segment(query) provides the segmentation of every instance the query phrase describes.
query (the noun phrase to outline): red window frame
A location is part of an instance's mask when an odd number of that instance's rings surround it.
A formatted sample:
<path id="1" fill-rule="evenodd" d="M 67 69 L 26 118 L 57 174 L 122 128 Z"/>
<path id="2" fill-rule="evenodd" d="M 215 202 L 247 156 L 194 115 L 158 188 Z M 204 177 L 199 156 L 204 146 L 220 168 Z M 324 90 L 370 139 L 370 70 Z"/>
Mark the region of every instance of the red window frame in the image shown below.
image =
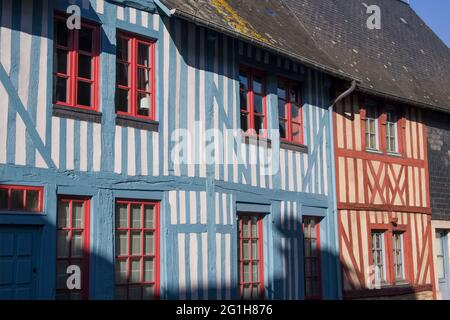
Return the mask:
<path id="1" fill-rule="evenodd" d="M 250 286 L 250 299 L 264 299 L 264 263 L 263 240 L 263 215 L 252 213 L 238 213 L 238 218 L 239 232 L 238 241 L 239 257 L 238 261 L 239 273 L 239 290 L 241 299 L 248 299 L 244 295 L 244 286 Z M 245 240 L 249 243 L 249 247 L 250 259 L 244 259 L 243 252 L 243 246 Z M 244 282 L 244 265 L 249 264 L 249 272 L 250 282 Z M 252 242 L 257 241 L 258 258 L 253 260 Z M 258 273 L 258 277 L 257 281 L 253 281 L 253 276 L 252 267 L 255 263 L 256 260 Z M 244 223 L 247 223 L 249 232 L 248 236 L 244 237 L 243 231 Z M 258 296 L 253 298 L 253 287 L 258 285 Z M 253 227 L 255 224 L 257 232 L 256 238 L 252 233 Z"/>
<path id="2" fill-rule="evenodd" d="M 43 211 L 43 187 L 26 186 L 12 185 L 0 185 L 0 190 L 7 191 L 7 207 L 1 208 L 0 207 L 0 211 L 8 211 L 25 212 L 29 212 L 38 213 Z M 38 209 L 34 210 L 27 209 L 27 191 L 35 191 L 39 192 L 38 201 Z M 12 208 L 12 191 L 19 191 L 23 192 L 23 200 L 22 209 L 18 209 Z"/>
<path id="3" fill-rule="evenodd" d="M 318 300 L 322 298 L 321 263 L 321 259 L 320 255 L 321 251 L 320 246 L 320 218 L 316 217 L 304 216 L 302 226 L 303 236 L 304 256 L 305 270 L 304 268 L 305 291 L 305 300 Z M 312 284 L 314 281 L 317 286 L 317 295 L 309 294 L 307 288 L 308 278 Z M 311 244 L 312 240 L 316 240 L 316 249 L 315 255 L 308 255 L 306 248 L 308 242 L 309 244 L 309 249 L 308 251 L 312 253 L 312 248 Z M 313 237 L 310 229 L 312 228 L 307 223 L 307 221 L 314 221 L 316 230 L 316 237 Z M 313 268 L 309 267 L 310 272 L 308 275 L 307 269 L 307 265 L 313 266 L 311 264 L 315 264 L 316 275 L 312 273 L 312 269 Z"/>
<path id="4" fill-rule="evenodd" d="M 55 28 L 54 46 L 54 55 L 56 55 L 56 50 L 60 49 L 68 52 L 68 62 L 67 73 L 61 73 L 54 69 L 53 78 L 56 85 L 56 78 L 62 78 L 67 80 L 67 101 L 58 101 L 56 97 L 56 86 L 54 86 L 53 93 L 54 104 L 62 106 L 89 110 L 98 111 L 99 107 L 99 73 L 100 69 L 99 65 L 100 59 L 100 27 L 94 23 L 81 20 L 81 28 L 87 28 L 92 29 L 92 52 L 83 51 L 79 49 L 79 30 L 75 29 L 71 30 L 67 29 L 68 35 L 68 45 L 64 46 L 57 43 L 56 34 Z M 78 81 L 90 84 L 92 86 L 91 93 L 91 106 L 82 105 L 77 102 L 78 86 Z M 80 54 L 91 57 L 91 79 L 78 76 L 78 63 Z M 56 29 L 56 21 L 61 21 L 66 22 L 67 16 L 60 13 L 55 13 L 55 27 Z"/>
<path id="5" fill-rule="evenodd" d="M 304 144 L 304 138 L 303 115 L 303 109 L 301 97 L 302 93 L 300 83 L 297 81 L 292 80 L 281 77 L 279 77 L 277 90 L 280 84 L 283 84 L 285 88 L 285 97 L 283 98 L 279 96 L 277 91 L 278 100 L 284 101 L 285 105 L 284 107 L 285 109 L 286 118 L 284 118 L 279 115 L 279 121 L 282 121 L 286 123 L 286 138 L 281 138 L 280 134 L 281 141 L 285 141 L 290 143 L 302 145 Z M 294 140 L 293 135 L 293 126 L 297 124 L 300 128 L 300 140 Z M 299 119 L 292 119 L 292 109 L 293 105 L 297 105 L 298 109 Z M 295 90 L 293 89 L 298 88 L 297 97 L 297 101 L 292 101 L 290 95 L 291 90 Z"/>
<path id="6" fill-rule="evenodd" d="M 153 40 L 127 32 L 121 31 L 117 31 L 117 40 L 124 39 L 128 42 L 128 61 L 120 60 L 116 54 L 116 64 L 122 64 L 127 65 L 129 69 L 128 72 L 129 82 L 128 86 L 118 84 L 116 78 L 116 90 L 120 89 L 129 91 L 128 106 L 128 112 L 118 111 L 117 100 L 115 100 L 116 110 L 116 114 L 151 120 L 155 120 L 156 110 L 156 105 L 155 94 L 156 90 L 155 71 L 155 52 L 156 42 Z M 138 114 L 138 93 L 150 95 L 149 104 L 149 116 Z M 138 44 L 143 44 L 148 46 L 150 55 L 149 66 L 141 65 L 138 62 Z M 138 88 L 138 69 L 145 69 L 149 74 L 149 91 L 143 90 Z"/>
<path id="7" fill-rule="evenodd" d="M 90 199 L 86 197 L 68 196 L 60 196 L 58 200 L 57 229 L 57 240 L 59 232 L 69 232 L 68 256 L 59 256 L 59 241 L 57 241 L 56 264 L 57 276 L 58 274 L 58 263 L 62 261 L 67 262 L 67 265 L 72 265 L 74 260 L 79 260 L 83 261 L 78 265 L 81 265 L 81 290 L 70 290 L 67 288 L 58 288 L 58 278 L 56 284 L 56 294 L 69 294 L 75 292 L 80 292 L 82 300 L 87 300 L 89 297 L 89 264 L 90 242 Z M 73 203 L 81 203 L 84 205 L 83 222 L 81 227 L 74 227 L 73 212 Z M 74 232 L 82 232 L 82 256 L 78 256 L 74 257 L 72 249 L 73 243 L 73 236 Z M 65 203 L 69 202 L 69 225 L 64 227 L 60 225 L 60 212 L 59 207 L 62 202 Z"/>
<path id="8" fill-rule="evenodd" d="M 241 85 L 239 89 L 241 93 L 245 92 L 247 99 L 247 105 L 242 107 L 242 101 L 240 101 L 240 108 L 241 120 L 244 113 L 247 119 L 247 130 L 245 133 L 249 135 L 264 137 L 266 138 L 268 134 L 267 129 L 267 114 L 266 91 L 266 76 L 264 72 L 259 70 L 254 69 L 246 66 L 241 66 L 238 74 L 245 73 L 247 78 L 247 90 L 244 90 Z M 255 95 L 261 96 L 262 100 L 262 108 L 263 113 L 256 113 L 255 110 L 254 99 Z M 255 117 L 263 118 L 263 128 L 260 129 L 265 133 L 262 135 L 257 133 L 255 127 Z M 253 80 L 256 75 L 262 78 L 261 84 L 262 88 L 261 92 L 255 92 L 253 84 Z M 242 123 L 241 126 L 242 129 Z"/>
<path id="9" fill-rule="evenodd" d="M 118 227 L 117 222 L 117 208 L 115 211 L 115 219 L 116 223 L 115 230 L 115 243 L 117 243 L 117 234 L 120 232 L 127 232 L 127 255 L 118 255 L 116 245 L 115 248 L 115 265 L 119 261 L 123 260 L 127 261 L 127 280 L 121 283 L 115 283 L 115 288 L 122 287 L 126 287 L 126 298 L 129 299 L 129 288 L 132 287 L 139 286 L 141 290 L 141 299 L 143 296 L 143 288 L 147 286 L 154 286 L 153 294 L 155 300 L 159 299 L 160 291 L 160 207 L 160 203 L 158 202 L 144 200 L 126 199 L 116 199 L 116 209 L 118 204 L 127 204 L 127 228 Z M 141 205 L 141 228 L 132 228 L 131 223 L 132 223 L 131 210 L 132 205 Z M 141 234 L 140 255 L 131 255 L 131 234 L 134 232 L 140 232 Z M 131 282 L 131 260 L 140 258 L 140 282 Z M 154 263 L 154 281 L 144 281 L 145 265 L 144 261 L 147 259 L 153 259 Z M 146 205 L 153 206 L 154 210 L 154 215 L 153 220 L 154 228 L 145 228 L 145 214 L 144 209 Z M 145 234 L 152 232 L 154 239 L 154 252 L 151 254 L 145 254 Z"/>

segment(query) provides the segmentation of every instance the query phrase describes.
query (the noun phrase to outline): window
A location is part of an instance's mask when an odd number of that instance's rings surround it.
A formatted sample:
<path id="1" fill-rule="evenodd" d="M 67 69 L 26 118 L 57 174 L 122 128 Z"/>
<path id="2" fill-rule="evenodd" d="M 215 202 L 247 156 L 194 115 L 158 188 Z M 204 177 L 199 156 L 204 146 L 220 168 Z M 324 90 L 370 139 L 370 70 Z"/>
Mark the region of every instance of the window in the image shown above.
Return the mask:
<path id="1" fill-rule="evenodd" d="M 55 104 L 64 106 L 96 110 L 98 109 L 98 84 L 99 62 L 99 28 L 95 25 L 84 22 L 81 23 L 81 29 L 69 30 L 66 25 L 66 17 L 57 15 L 55 19 L 54 38 L 54 84 L 53 91 Z"/>
<path id="2" fill-rule="evenodd" d="M 266 117 L 265 94 L 265 78 L 262 72 L 246 68 L 241 68 L 239 73 L 240 89 L 241 128 L 243 131 L 249 134 L 255 134 L 261 136 L 266 136 Z"/>
<path id="3" fill-rule="evenodd" d="M 443 281 L 446 277 L 446 265 L 444 247 L 445 249 L 445 241 L 447 241 L 447 238 L 445 233 L 439 230 L 436 234 L 436 245 L 437 259 L 436 263 L 437 267 L 437 271 L 438 279 Z"/>
<path id="4" fill-rule="evenodd" d="M 239 246 L 239 279 L 240 295 L 241 299 L 262 299 L 264 295 L 263 256 L 262 233 L 262 217 L 254 214 L 239 214 Z"/>
<path id="5" fill-rule="evenodd" d="M 115 252 L 115 273 L 116 285 L 115 298 L 119 300 L 141 300 L 157 299 L 159 296 L 159 204 L 154 202 L 119 200 L 116 203 L 116 226 L 115 237 L 116 241 Z"/>
<path id="6" fill-rule="evenodd" d="M 395 112 L 392 110 L 390 110 L 386 112 L 386 148 L 387 152 L 394 153 L 398 152 L 397 151 L 397 118 Z"/>
<path id="7" fill-rule="evenodd" d="M 279 79 L 278 83 L 278 87 L 277 91 L 278 99 L 279 123 L 280 136 L 282 140 L 298 144 L 303 144 L 302 112 L 300 97 L 300 89 L 299 84 L 293 81 Z"/>
<path id="8" fill-rule="evenodd" d="M 303 222 L 304 255 L 305 271 L 305 299 L 321 299 L 321 278 L 320 274 L 321 270 L 320 265 L 320 225 L 318 219 L 309 217 L 304 217 Z"/>
<path id="9" fill-rule="evenodd" d="M 44 190 L 40 187 L 16 186 L 4 186 L 0 185 L 0 210 L 10 211 L 33 212 L 43 212 L 43 199 L 42 195 Z"/>
<path id="10" fill-rule="evenodd" d="M 155 111 L 154 94 L 155 90 L 154 69 L 154 42 L 137 37 L 133 35 L 118 32 L 117 37 L 116 62 L 116 91 L 115 100 L 116 112 L 119 114 L 142 118 L 146 118 L 151 120 L 155 120 Z"/>
<path id="11" fill-rule="evenodd" d="M 371 106 L 366 109 L 366 133 L 365 131 L 366 138 L 366 147 L 367 149 L 376 150 L 378 149 L 378 123 L 375 109 L 376 108 Z"/>
<path id="12" fill-rule="evenodd" d="M 57 227 L 57 263 L 56 270 L 57 274 L 56 285 L 56 299 L 70 300 L 88 299 L 88 284 L 89 264 L 88 260 L 89 254 L 89 200 L 82 198 L 63 197 L 58 200 Z M 68 276 L 67 271 L 68 267 L 73 265 L 78 266 L 81 271 L 81 290 L 74 289 L 70 291 L 67 285 Z"/>
<path id="13" fill-rule="evenodd" d="M 385 263 L 384 234 L 385 233 L 376 231 L 378 232 L 372 232 L 372 260 L 374 268 L 375 280 L 376 284 L 382 283 L 386 281 Z"/>
<path id="14" fill-rule="evenodd" d="M 397 281 L 401 281 L 405 279 L 404 270 L 404 266 L 403 245 L 403 235 L 402 233 L 394 232 L 393 235 L 393 252 L 394 272 L 395 280 Z"/>

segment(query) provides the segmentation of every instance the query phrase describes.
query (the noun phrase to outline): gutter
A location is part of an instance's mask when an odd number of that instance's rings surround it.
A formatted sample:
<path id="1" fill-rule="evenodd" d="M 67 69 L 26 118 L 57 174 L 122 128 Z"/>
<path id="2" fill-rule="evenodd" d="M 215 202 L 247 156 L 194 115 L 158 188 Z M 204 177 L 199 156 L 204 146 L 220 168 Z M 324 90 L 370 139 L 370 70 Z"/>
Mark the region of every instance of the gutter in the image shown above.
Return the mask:
<path id="1" fill-rule="evenodd" d="M 265 44 L 250 37 L 243 35 L 243 34 L 222 26 L 218 24 L 196 16 L 178 9 L 170 10 L 171 15 L 187 20 L 197 25 L 206 27 L 219 32 L 255 45 L 276 54 L 286 56 L 297 62 L 339 78 L 348 81 L 359 80 L 354 77 L 344 72 L 330 68 L 299 55 L 293 54 L 287 51 L 268 44 Z"/>

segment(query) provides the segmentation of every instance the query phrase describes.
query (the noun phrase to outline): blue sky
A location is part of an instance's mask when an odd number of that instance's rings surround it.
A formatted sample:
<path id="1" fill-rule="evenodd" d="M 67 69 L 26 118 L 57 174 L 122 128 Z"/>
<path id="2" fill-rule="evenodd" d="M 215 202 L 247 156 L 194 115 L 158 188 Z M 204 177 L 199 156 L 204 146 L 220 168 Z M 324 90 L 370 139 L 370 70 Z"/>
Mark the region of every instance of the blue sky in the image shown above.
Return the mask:
<path id="1" fill-rule="evenodd" d="M 450 49 L 450 0 L 410 0 L 411 6 L 415 11 L 426 23 L 447 45 Z"/>

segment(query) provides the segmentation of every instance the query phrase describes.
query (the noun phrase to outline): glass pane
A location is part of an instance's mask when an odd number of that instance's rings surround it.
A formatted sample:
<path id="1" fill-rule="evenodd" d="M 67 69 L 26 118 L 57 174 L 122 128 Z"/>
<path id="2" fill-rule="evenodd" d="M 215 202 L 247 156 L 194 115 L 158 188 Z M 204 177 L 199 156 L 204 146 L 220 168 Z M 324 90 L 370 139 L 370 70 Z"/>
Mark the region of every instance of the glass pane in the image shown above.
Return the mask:
<path id="1" fill-rule="evenodd" d="M 70 206 L 69 202 L 64 202 L 60 201 L 59 203 L 58 214 L 58 228 L 65 228 L 70 227 L 70 213 L 69 215 Z"/>
<path id="2" fill-rule="evenodd" d="M 243 246 L 242 251 L 243 249 L 243 259 L 246 260 L 250 259 L 250 243 L 247 241 L 243 241 L 242 246 Z"/>
<path id="3" fill-rule="evenodd" d="M 131 276 L 130 280 L 135 283 L 141 281 L 140 279 L 141 261 L 140 259 L 136 260 L 132 260 L 131 263 Z"/>
<path id="4" fill-rule="evenodd" d="M 79 49 L 86 52 L 92 52 L 93 50 L 93 29 L 85 27 L 81 26 L 83 27 L 79 30 Z"/>
<path id="5" fill-rule="evenodd" d="M 144 277 L 144 281 L 147 282 L 154 282 L 154 260 L 152 259 L 148 259 L 144 261 L 144 272 L 145 270 Z"/>
<path id="6" fill-rule="evenodd" d="M 123 112 L 129 113 L 130 112 L 128 108 L 129 104 L 129 91 L 127 90 L 116 88 L 115 102 L 116 112 L 118 111 Z"/>
<path id="7" fill-rule="evenodd" d="M 262 81 L 263 81 L 261 76 L 259 76 L 255 75 L 253 78 L 253 91 L 256 93 L 262 93 L 263 90 L 262 85 Z"/>
<path id="8" fill-rule="evenodd" d="M 117 59 L 119 59 L 123 61 L 128 61 L 128 54 L 129 48 L 128 43 L 128 39 L 120 38 L 121 37 L 117 38 L 117 50 L 116 48 Z"/>
<path id="9" fill-rule="evenodd" d="M 116 262 L 115 269 L 116 283 L 118 284 L 127 283 L 127 260 L 117 260 Z"/>
<path id="10" fill-rule="evenodd" d="M 280 119 L 279 124 L 280 138 L 286 139 L 287 138 L 286 123 L 285 121 Z"/>
<path id="11" fill-rule="evenodd" d="M 139 43 L 138 44 L 138 64 L 141 65 L 148 67 L 150 67 L 150 48 L 147 44 Z"/>
<path id="12" fill-rule="evenodd" d="M 26 199 L 26 210 L 31 211 L 38 211 L 39 209 L 39 191 L 33 190 L 27 190 Z M 1 208 L 1 204 L 0 206 Z"/>
<path id="13" fill-rule="evenodd" d="M 444 237 L 443 233 L 439 232 L 437 232 L 436 235 L 436 249 L 437 255 L 443 255 L 443 241 Z"/>
<path id="14" fill-rule="evenodd" d="M 90 56 L 86 56 L 81 54 L 79 54 L 78 59 L 78 76 L 82 78 L 88 79 L 92 79 L 92 61 Z"/>
<path id="15" fill-rule="evenodd" d="M 254 262 L 252 266 L 252 282 L 257 282 L 259 281 L 258 264 L 259 263 Z"/>
<path id="16" fill-rule="evenodd" d="M 296 124 L 293 124 L 292 127 L 292 138 L 294 142 L 299 143 L 301 142 L 302 138 L 302 133 L 301 126 Z"/>
<path id="17" fill-rule="evenodd" d="M 240 86 L 241 90 L 248 91 L 248 81 L 247 74 L 241 70 L 239 76 Z"/>
<path id="18" fill-rule="evenodd" d="M 305 237 L 304 242 L 305 257 L 310 257 L 311 255 L 311 248 L 310 239 L 306 238 Z"/>
<path id="19" fill-rule="evenodd" d="M 55 76 L 54 91 L 55 98 L 54 96 L 55 101 L 63 102 L 67 102 L 68 92 L 67 79 L 56 77 Z"/>
<path id="20" fill-rule="evenodd" d="M 301 108 L 296 104 L 291 104 L 291 117 L 293 122 L 301 123 Z"/>
<path id="21" fill-rule="evenodd" d="M 121 256 L 127 255 L 128 253 L 128 233 L 125 231 L 116 231 L 116 255 Z"/>
<path id="22" fill-rule="evenodd" d="M 305 262 L 305 275 L 307 276 L 311 276 L 311 260 L 309 259 L 308 258 Z"/>
<path id="23" fill-rule="evenodd" d="M 294 104 L 299 102 L 299 91 L 300 91 L 298 87 L 294 87 L 289 90 L 289 101 Z"/>
<path id="24" fill-rule="evenodd" d="M 255 130 L 258 135 L 263 135 L 264 133 L 264 117 L 255 116 Z"/>
<path id="25" fill-rule="evenodd" d="M 250 264 L 248 263 L 244 263 L 243 266 L 243 282 L 248 283 L 246 282 L 250 282 Z"/>
<path id="26" fill-rule="evenodd" d="M 141 294 L 142 290 L 140 286 L 132 286 L 130 287 L 129 288 L 129 299 L 132 300 L 141 300 L 142 298 Z"/>
<path id="27" fill-rule="evenodd" d="M 117 204 L 116 207 L 116 227 L 119 228 L 128 228 L 128 208 L 127 204 Z"/>
<path id="28" fill-rule="evenodd" d="M 259 258 L 258 249 L 258 241 L 256 240 L 252 240 L 252 259 L 257 259 Z"/>
<path id="29" fill-rule="evenodd" d="M 254 109 L 255 113 L 258 113 L 263 114 L 263 100 L 262 96 L 256 95 L 254 95 Z"/>
<path id="30" fill-rule="evenodd" d="M 240 109 L 243 110 L 247 110 L 247 92 L 245 91 L 240 91 Z"/>
<path id="31" fill-rule="evenodd" d="M 141 222 L 142 218 L 142 206 L 138 204 L 132 204 L 131 207 L 131 214 L 132 228 L 142 228 Z"/>
<path id="32" fill-rule="evenodd" d="M 149 116 L 150 114 L 150 95 L 146 93 L 138 93 L 138 114 L 144 116 Z"/>
<path id="33" fill-rule="evenodd" d="M 252 217 L 252 222 L 251 226 L 252 232 L 252 237 L 254 238 L 258 237 L 258 218 L 256 217 Z"/>
<path id="34" fill-rule="evenodd" d="M 251 289 L 250 285 L 244 285 L 243 288 L 243 299 L 250 299 L 251 297 Z"/>
<path id="35" fill-rule="evenodd" d="M 66 50 L 58 49 L 57 48 L 55 55 L 54 60 L 55 58 L 55 71 L 58 73 L 67 74 L 68 72 L 68 53 Z"/>
<path id="36" fill-rule="evenodd" d="M 154 206 L 150 205 L 145 205 L 144 208 L 144 212 L 145 228 L 154 228 Z"/>
<path id="37" fill-rule="evenodd" d="M 55 23 L 55 27 L 56 43 L 59 45 L 67 47 L 69 42 L 69 30 L 67 27 L 66 22 L 65 20 L 61 20 L 57 19 Z"/>
<path id="38" fill-rule="evenodd" d="M 252 297 L 253 299 L 257 299 L 259 296 L 259 286 L 257 285 L 253 285 Z"/>
<path id="39" fill-rule="evenodd" d="M 118 300 L 126 300 L 127 298 L 127 287 L 122 286 L 120 287 L 116 287 L 115 294 L 115 299 Z"/>
<path id="40" fill-rule="evenodd" d="M 241 119 L 240 117 L 241 123 L 241 128 L 243 132 L 246 132 L 248 129 L 248 121 L 247 117 L 248 117 L 246 113 L 241 113 Z"/>
<path id="41" fill-rule="evenodd" d="M 141 68 L 138 68 L 138 89 L 141 90 L 148 92 L 150 91 L 150 74 L 149 70 Z"/>
<path id="42" fill-rule="evenodd" d="M 91 106 L 92 102 L 91 101 L 91 84 L 86 82 L 78 81 L 77 102 L 80 105 L 87 106 Z"/>
<path id="43" fill-rule="evenodd" d="M 128 69 L 129 71 L 129 66 L 125 64 L 121 63 L 117 63 L 116 66 L 116 81 L 117 85 L 120 85 L 128 87 L 129 85 L 129 74 Z"/>
<path id="44" fill-rule="evenodd" d="M 57 260 L 56 280 L 56 288 L 59 289 L 67 289 L 67 269 L 69 265 L 68 261 L 63 260 L 59 260 L 58 262 Z"/>
<path id="45" fill-rule="evenodd" d="M 0 209 L 7 209 L 8 207 L 8 190 L 2 189 L 0 189 Z"/>
<path id="46" fill-rule="evenodd" d="M 132 232 L 131 237 L 131 255 L 140 255 L 142 254 L 141 247 L 141 240 L 142 240 L 141 236 L 141 232 Z"/>
<path id="47" fill-rule="evenodd" d="M 242 234 L 244 238 L 248 238 L 250 235 L 250 231 L 248 221 L 249 223 L 248 219 L 244 219 L 246 218 L 242 219 L 242 232 L 243 230 Z"/>
<path id="48" fill-rule="evenodd" d="M 437 270 L 438 278 L 441 279 L 445 278 L 445 264 L 444 257 L 442 256 L 438 256 L 437 259 Z"/>
<path id="49" fill-rule="evenodd" d="M 57 236 L 57 256 L 60 257 L 68 257 L 69 255 L 69 247 L 70 243 L 69 238 L 69 231 L 59 230 L 58 229 Z"/>
<path id="50" fill-rule="evenodd" d="M 75 228 L 83 228 L 84 204 L 79 202 L 73 202 L 72 207 L 73 212 L 72 215 L 72 227 Z"/>
<path id="51" fill-rule="evenodd" d="M 278 99 L 278 107 L 279 117 L 283 119 L 286 119 L 286 104 L 284 100 Z"/>
<path id="52" fill-rule="evenodd" d="M 72 238 L 72 249 L 71 256 L 74 257 L 82 257 L 83 255 L 83 236 L 82 231 L 73 231 Z"/>
<path id="53" fill-rule="evenodd" d="M 23 210 L 24 208 L 23 202 L 24 198 L 24 191 L 22 190 L 12 190 L 11 193 L 11 208 L 14 209 Z"/>
<path id="54" fill-rule="evenodd" d="M 145 254 L 152 254 L 155 252 L 154 249 L 154 237 L 153 233 L 146 233 L 145 236 Z"/>
<path id="55" fill-rule="evenodd" d="M 145 300 L 149 300 L 154 298 L 154 286 L 150 285 L 143 287 L 143 299 Z"/>
<path id="56" fill-rule="evenodd" d="M 278 84 L 277 92 L 277 96 L 282 99 L 286 100 L 286 91 L 284 85 L 281 83 Z"/>

